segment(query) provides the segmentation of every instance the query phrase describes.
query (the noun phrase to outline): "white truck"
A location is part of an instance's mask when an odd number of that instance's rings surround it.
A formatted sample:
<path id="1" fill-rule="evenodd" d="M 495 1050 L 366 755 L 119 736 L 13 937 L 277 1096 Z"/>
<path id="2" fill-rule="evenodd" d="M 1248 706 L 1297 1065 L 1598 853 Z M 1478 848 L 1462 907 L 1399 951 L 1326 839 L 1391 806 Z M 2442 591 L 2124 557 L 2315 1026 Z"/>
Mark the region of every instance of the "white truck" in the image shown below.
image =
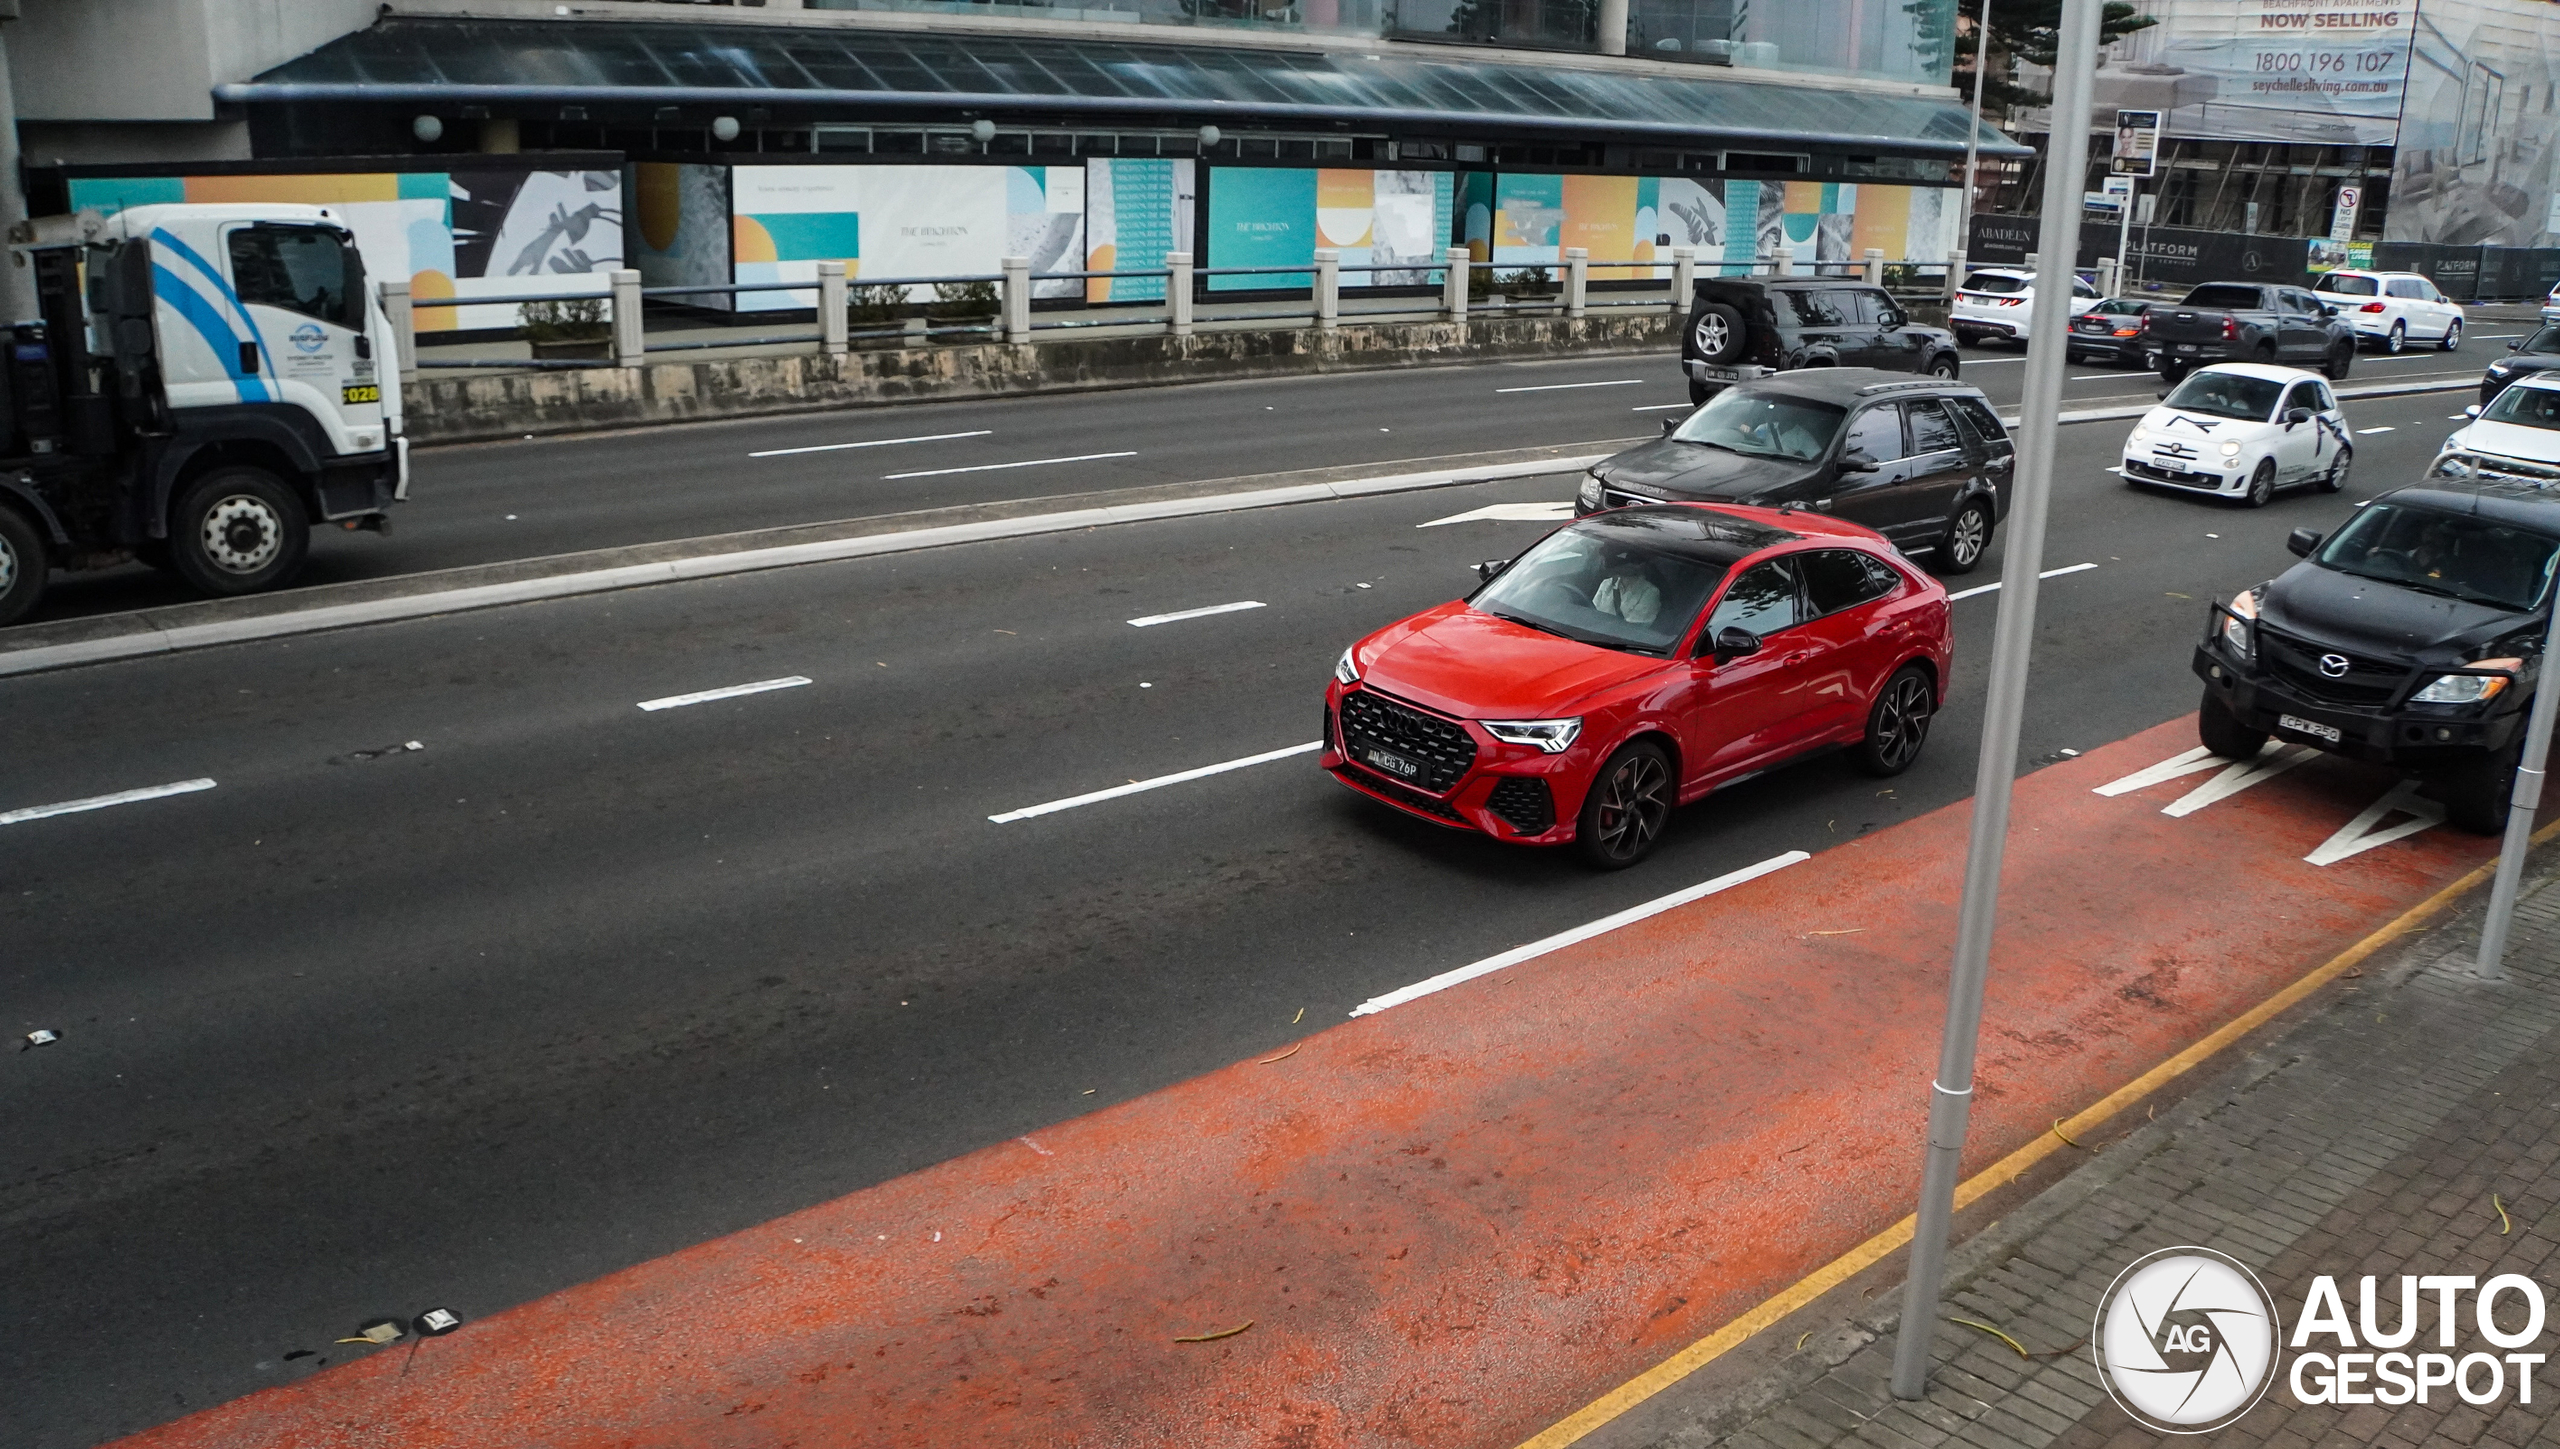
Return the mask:
<path id="1" fill-rule="evenodd" d="M 387 508 L 406 495 L 407 464 L 393 336 L 372 292 L 354 236 L 323 206 L 183 204 L 31 221 L 11 238 L 33 279 L 38 315 L 0 328 L 0 626 L 33 610 L 52 571 L 108 567 L 138 558 L 214 595 L 244 594 L 285 585 L 302 566 L 315 525 L 388 532 Z"/>

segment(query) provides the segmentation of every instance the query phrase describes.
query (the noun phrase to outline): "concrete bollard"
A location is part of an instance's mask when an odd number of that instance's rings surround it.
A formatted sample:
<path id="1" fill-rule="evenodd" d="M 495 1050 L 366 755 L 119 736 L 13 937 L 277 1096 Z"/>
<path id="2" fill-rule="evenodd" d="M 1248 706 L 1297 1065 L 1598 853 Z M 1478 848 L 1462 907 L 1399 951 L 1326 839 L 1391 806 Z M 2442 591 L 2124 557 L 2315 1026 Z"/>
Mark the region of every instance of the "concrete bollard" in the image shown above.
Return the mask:
<path id="1" fill-rule="evenodd" d="M 1671 250 L 1672 276 L 1670 306 L 1674 315 L 1685 315 L 1693 297 L 1697 262 L 1696 249 L 1691 247 L 1676 247 Z"/>
<path id="2" fill-rule="evenodd" d="M 1471 252 L 1465 246 L 1451 246 L 1444 253 L 1444 317 L 1449 321 L 1464 322 L 1468 314 L 1469 274 L 1472 263 Z"/>
<path id="3" fill-rule="evenodd" d="M 1588 248 L 1572 247 L 1565 250 L 1566 272 L 1564 294 L 1564 313 L 1567 318 L 1580 318 L 1586 314 L 1588 273 Z"/>
<path id="4" fill-rule="evenodd" d="M 1002 328 L 1005 342 L 1025 345 L 1030 339 L 1030 312 L 1031 288 L 1028 257 L 1008 256 L 1000 259 Z"/>
<path id="5" fill-rule="evenodd" d="M 614 269 L 610 274 L 610 311 L 616 366 L 634 368 L 644 365 L 645 337 L 641 291 L 641 273 L 635 269 Z"/>
<path id="6" fill-rule="evenodd" d="M 410 284 L 406 281 L 384 281 L 379 284 L 379 298 L 390 332 L 392 355 L 390 361 L 404 385 L 415 380 L 415 333 Z"/>
<path id="7" fill-rule="evenodd" d="M 1187 252 L 1167 252 L 1165 258 L 1167 271 L 1168 335 L 1183 337 L 1191 336 L 1194 328 L 1193 305 L 1193 267 L 1191 254 Z"/>
<path id="8" fill-rule="evenodd" d="M 1315 269 L 1313 303 L 1315 323 L 1319 329 L 1332 330 L 1339 326 L 1339 301 L 1340 251 L 1332 248 L 1316 248 L 1313 254 Z"/>
<path id="9" fill-rule="evenodd" d="M 818 283 L 817 310 L 822 353 L 832 355 L 848 352 L 848 324 L 846 264 L 840 260 L 821 260 L 815 264 Z"/>
<path id="10" fill-rule="evenodd" d="M 1884 254 L 1880 248 L 1869 248 L 1864 251 L 1864 279 L 1868 285 L 1879 286 L 1883 285 Z"/>

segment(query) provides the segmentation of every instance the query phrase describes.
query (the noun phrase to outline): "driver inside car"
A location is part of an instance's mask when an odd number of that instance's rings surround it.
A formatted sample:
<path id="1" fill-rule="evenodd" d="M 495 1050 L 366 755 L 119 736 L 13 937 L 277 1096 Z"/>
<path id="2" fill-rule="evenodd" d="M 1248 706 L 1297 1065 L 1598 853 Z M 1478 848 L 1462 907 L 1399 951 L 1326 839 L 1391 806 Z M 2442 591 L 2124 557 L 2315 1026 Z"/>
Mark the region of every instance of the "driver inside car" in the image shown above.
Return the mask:
<path id="1" fill-rule="evenodd" d="M 1594 591 L 1590 606 L 1597 612 L 1612 615 L 1634 625 L 1650 625 L 1660 616 L 1662 592 L 1642 563 L 1632 558 L 1620 559 Z"/>

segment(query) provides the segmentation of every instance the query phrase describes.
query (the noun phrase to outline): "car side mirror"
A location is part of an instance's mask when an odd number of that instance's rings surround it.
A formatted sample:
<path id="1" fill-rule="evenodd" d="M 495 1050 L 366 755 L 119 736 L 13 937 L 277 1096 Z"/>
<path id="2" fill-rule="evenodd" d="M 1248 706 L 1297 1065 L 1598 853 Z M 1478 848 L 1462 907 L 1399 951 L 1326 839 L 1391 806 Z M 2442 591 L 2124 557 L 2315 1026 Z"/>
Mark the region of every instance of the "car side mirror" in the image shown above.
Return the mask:
<path id="1" fill-rule="evenodd" d="M 1509 566 L 1511 560 L 1507 559 L 1484 560 L 1474 566 L 1474 570 L 1482 581 L 1489 582 Z"/>
<path id="2" fill-rule="evenodd" d="M 2521 350 L 2521 341 L 2510 341 L 2507 350 L 2511 352 L 2517 352 Z"/>
<path id="3" fill-rule="evenodd" d="M 2298 557 L 2308 557 L 2322 542 L 2324 535 L 2318 531 L 2305 528 L 2297 528 L 2288 534 L 2287 545 L 2289 552 Z"/>
<path id="4" fill-rule="evenodd" d="M 2320 315 L 2324 318 L 2335 318 L 2338 314 L 2336 306 L 2328 304 L 2323 304 L 2320 309 Z"/>
<path id="5" fill-rule="evenodd" d="M 2304 407 L 2295 407 L 2288 410 L 2283 417 L 2287 430 L 2312 421 L 2314 414 L 2311 409 Z"/>
<path id="6" fill-rule="evenodd" d="M 1663 436 L 1670 436 L 1677 428 L 1682 419 L 1671 417 L 1667 417 L 1661 420 L 1661 432 Z"/>
<path id="7" fill-rule="evenodd" d="M 1877 472 L 1881 466 L 1877 460 L 1863 450 L 1854 448 L 1843 452 L 1840 462 L 1840 471 L 1845 474 Z"/>
<path id="8" fill-rule="evenodd" d="M 2481 414 L 2482 408 L 2476 404 L 2464 406 L 2463 414 L 2466 418 L 2477 419 Z"/>
<path id="9" fill-rule="evenodd" d="M 1909 319 L 1905 315 L 1893 310 L 1887 310 L 1879 313 L 1879 321 L 1882 326 L 1893 328 L 1907 325 Z"/>
<path id="10" fill-rule="evenodd" d="M 1713 651 L 1716 662 L 1722 663 L 1731 659 L 1756 654 L 1762 647 L 1761 640 L 1751 632 L 1738 626 L 1727 626 L 1716 634 L 1713 641 Z"/>

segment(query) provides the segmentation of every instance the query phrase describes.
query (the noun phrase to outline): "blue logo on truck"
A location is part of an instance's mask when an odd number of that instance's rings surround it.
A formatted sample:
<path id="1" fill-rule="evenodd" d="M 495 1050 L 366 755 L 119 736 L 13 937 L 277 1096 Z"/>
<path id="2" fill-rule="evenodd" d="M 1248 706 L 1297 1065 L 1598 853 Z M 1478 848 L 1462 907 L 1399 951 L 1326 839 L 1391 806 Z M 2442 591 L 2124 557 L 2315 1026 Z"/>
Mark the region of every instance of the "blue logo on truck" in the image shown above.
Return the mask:
<path id="1" fill-rule="evenodd" d="M 288 335 L 292 345 L 299 351 L 306 354 L 317 353 L 326 345 L 327 339 L 325 332 L 316 324 L 304 323 Z"/>

